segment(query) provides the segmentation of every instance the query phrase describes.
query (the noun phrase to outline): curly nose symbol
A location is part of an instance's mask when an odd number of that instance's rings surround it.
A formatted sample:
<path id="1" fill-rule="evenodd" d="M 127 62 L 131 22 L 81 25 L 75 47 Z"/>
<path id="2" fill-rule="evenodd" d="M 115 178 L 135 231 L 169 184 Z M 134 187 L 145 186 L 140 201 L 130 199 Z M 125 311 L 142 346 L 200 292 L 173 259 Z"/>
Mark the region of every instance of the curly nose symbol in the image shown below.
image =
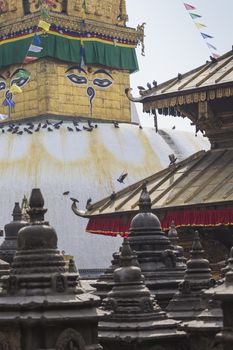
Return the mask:
<path id="1" fill-rule="evenodd" d="M 87 95 L 89 96 L 90 102 L 90 110 L 92 116 L 92 102 L 95 96 L 95 91 L 93 87 L 89 86 L 87 89 Z"/>

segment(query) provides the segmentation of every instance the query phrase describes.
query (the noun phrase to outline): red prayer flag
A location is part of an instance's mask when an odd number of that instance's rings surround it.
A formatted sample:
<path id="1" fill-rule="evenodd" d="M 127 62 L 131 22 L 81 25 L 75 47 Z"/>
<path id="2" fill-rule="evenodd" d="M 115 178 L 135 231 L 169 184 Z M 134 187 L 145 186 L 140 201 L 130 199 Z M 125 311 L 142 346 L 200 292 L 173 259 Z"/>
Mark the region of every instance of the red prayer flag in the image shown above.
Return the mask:
<path id="1" fill-rule="evenodd" d="M 27 64 L 38 59 L 38 57 L 26 56 L 23 62 L 23 64 Z"/>
<path id="2" fill-rule="evenodd" d="M 197 9 L 193 6 L 189 4 L 185 3 L 184 4 L 184 5 L 187 11 L 188 10 L 189 12 L 189 10 L 193 10 Z"/>

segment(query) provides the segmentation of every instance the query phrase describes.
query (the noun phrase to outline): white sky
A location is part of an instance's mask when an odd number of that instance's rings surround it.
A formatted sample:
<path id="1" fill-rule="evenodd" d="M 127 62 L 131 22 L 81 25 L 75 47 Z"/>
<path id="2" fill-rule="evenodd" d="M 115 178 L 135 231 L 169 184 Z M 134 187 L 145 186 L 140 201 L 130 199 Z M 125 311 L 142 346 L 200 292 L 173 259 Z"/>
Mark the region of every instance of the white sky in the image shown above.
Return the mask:
<path id="1" fill-rule="evenodd" d="M 147 82 L 151 82 L 155 80 L 160 83 L 174 77 L 179 73 L 184 73 L 205 63 L 209 58 L 210 52 L 204 40 L 184 6 L 182 0 L 127 0 L 127 8 L 129 16 L 129 26 L 135 27 L 139 24 L 146 22 L 145 33 L 146 56 L 142 57 L 140 53 L 140 47 L 137 49 L 140 71 L 131 75 L 131 84 L 134 96 L 138 95 L 137 85 L 141 85 L 146 87 Z M 202 18 L 195 20 L 208 26 L 201 31 L 215 37 L 209 40 L 208 42 L 217 47 L 219 54 L 223 54 L 231 50 L 233 43 L 233 26 L 232 22 L 233 6 L 233 0 L 188 0 L 184 2 L 195 6 L 197 10 L 192 12 L 198 13 Z M 170 128 L 175 124 L 177 129 L 193 130 L 188 119 L 176 118 L 161 116 L 159 119 L 159 128 Z M 153 119 L 147 114 L 141 113 L 141 104 L 137 106 L 143 125 L 153 125 Z"/>

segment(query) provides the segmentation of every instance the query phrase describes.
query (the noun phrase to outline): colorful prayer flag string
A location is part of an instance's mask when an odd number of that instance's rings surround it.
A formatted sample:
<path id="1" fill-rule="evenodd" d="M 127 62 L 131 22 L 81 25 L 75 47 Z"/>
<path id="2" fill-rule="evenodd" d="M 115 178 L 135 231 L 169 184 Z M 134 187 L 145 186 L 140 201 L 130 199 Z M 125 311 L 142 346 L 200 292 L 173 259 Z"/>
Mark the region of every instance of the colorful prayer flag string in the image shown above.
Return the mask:
<path id="1" fill-rule="evenodd" d="M 202 37 L 205 41 L 211 53 L 211 56 L 216 59 L 220 56 L 215 52 L 212 50 L 217 51 L 217 48 L 213 45 L 206 41 L 206 40 L 210 39 L 214 39 L 214 37 L 208 34 L 203 32 L 203 28 L 204 28 L 208 27 L 204 24 L 199 22 L 196 22 L 196 20 L 201 18 L 202 16 L 197 13 L 194 12 L 192 12 L 198 10 L 192 5 L 187 3 L 183 3 L 185 7 L 185 8 L 189 13 L 190 16 L 194 22 L 194 23 L 199 30 Z"/>
<path id="2" fill-rule="evenodd" d="M 18 69 L 17 77 L 28 78 L 30 77 L 30 73 L 26 69 L 22 69 L 24 64 L 25 65 L 40 58 L 35 55 L 43 50 L 43 48 L 41 45 L 41 39 L 37 33 L 40 28 L 45 34 L 49 32 L 51 25 L 43 19 L 50 17 L 50 10 L 56 6 L 55 1 L 53 0 L 39 0 L 40 9 L 43 20 L 39 20 L 39 22 L 36 30 L 27 52 L 24 58 L 21 68 Z M 10 88 L 8 92 L 5 97 L 5 99 L 3 102 L 3 106 L 8 106 L 9 110 L 9 118 L 10 116 L 10 110 L 15 106 L 15 102 L 13 100 L 13 95 L 18 93 L 22 93 L 22 89 L 18 85 L 14 83 Z"/>

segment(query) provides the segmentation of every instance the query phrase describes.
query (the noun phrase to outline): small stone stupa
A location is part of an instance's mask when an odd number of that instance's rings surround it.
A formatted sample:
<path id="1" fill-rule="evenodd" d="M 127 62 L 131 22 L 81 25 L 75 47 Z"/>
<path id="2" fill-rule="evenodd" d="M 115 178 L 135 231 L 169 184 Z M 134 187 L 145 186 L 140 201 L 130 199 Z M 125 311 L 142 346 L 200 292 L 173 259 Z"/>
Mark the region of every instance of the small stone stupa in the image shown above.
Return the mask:
<path id="1" fill-rule="evenodd" d="M 178 259 L 184 263 L 186 263 L 186 259 L 184 256 L 184 250 L 182 246 L 178 245 L 179 239 L 178 233 L 176 229 L 175 223 L 173 220 L 170 225 L 168 233 L 168 237 L 172 244 L 174 248 L 177 253 L 176 252 L 177 259 Z"/>
<path id="2" fill-rule="evenodd" d="M 215 282 L 212 277 L 211 271 L 208 260 L 203 258 L 204 253 L 198 232 L 196 232 L 191 252 L 191 259 L 187 261 L 187 270 L 185 271 L 184 280 L 179 287 L 180 290 L 174 295 L 167 308 L 168 315 L 173 318 L 179 320 L 185 321 L 193 320 L 199 313 L 205 309 L 206 305 L 202 296 L 202 291 L 207 289 L 214 285 Z"/>
<path id="3" fill-rule="evenodd" d="M 222 350 L 222 345 L 217 343 L 215 337 L 218 332 L 222 329 L 223 323 L 223 316 L 221 306 L 219 302 L 215 300 L 212 300 L 212 293 L 208 293 L 208 295 L 205 295 L 204 298 L 210 298 L 206 303 L 206 308 L 201 313 L 196 316 L 195 320 L 188 322 L 183 322 L 181 328 L 188 333 L 190 340 L 190 350 Z"/>
<path id="4" fill-rule="evenodd" d="M 101 299 L 104 299 L 107 295 L 109 291 L 113 288 L 114 282 L 114 276 L 113 278 L 114 271 L 118 266 L 119 268 L 119 260 L 120 252 L 114 252 L 112 256 L 113 258 L 111 262 L 111 266 L 108 267 L 100 276 L 96 282 L 91 283 L 91 286 L 96 289 L 95 290 L 94 294 L 98 295 Z"/>
<path id="5" fill-rule="evenodd" d="M 47 210 L 43 208 L 44 202 L 40 189 L 33 189 L 31 195 L 29 203 L 30 207 L 29 211 L 30 219 L 29 225 L 21 229 L 18 234 L 18 242 L 17 251 L 12 264 L 12 268 L 9 275 L 2 277 L 3 288 L 0 298 L 0 323 L 1 327 L 0 338 L 0 349 L 28 350 L 49 349 L 61 350 L 70 349 L 90 349 L 95 350 L 100 349 L 97 338 L 97 323 L 102 312 L 97 309 L 100 300 L 95 296 L 85 293 L 81 287 L 77 273 L 69 273 L 65 268 L 65 262 L 63 256 L 57 249 L 57 235 L 54 229 L 44 219 L 44 215 Z"/>
<path id="6" fill-rule="evenodd" d="M 104 349 L 119 350 L 140 350 L 156 348 L 170 350 L 181 349 L 181 344 L 186 341 L 186 333 L 177 330 L 178 322 L 167 318 L 166 314 L 158 305 L 149 290 L 145 285 L 141 270 L 137 265 L 136 258 L 131 249 L 127 238 L 125 238 L 123 244 L 120 256 L 120 267 L 114 271 L 114 287 L 103 302 L 103 308 L 112 311 L 111 315 L 106 317 L 99 325 L 99 339 Z"/>
<path id="7" fill-rule="evenodd" d="M 16 202 L 13 211 L 12 215 L 13 217 L 13 221 L 5 225 L 5 237 L 0 247 L 0 258 L 7 262 L 11 264 L 15 255 L 17 247 L 17 243 L 18 233 L 20 229 L 28 224 L 28 222 L 22 219 L 22 214 L 20 206 L 18 202 Z"/>
<path id="8" fill-rule="evenodd" d="M 139 201 L 140 213 L 135 216 L 132 220 L 129 232 L 129 242 L 132 249 L 135 250 L 138 257 L 138 261 L 145 279 L 145 283 L 152 293 L 156 295 L 157 300 L 160 306 L 164 309 L 168 304 L 173 295 L 177 292 L 179 283 L 183 280 L 186 267 L 185 261 L 180 252 L 174 248 L 169 239 L 162 230 L 160 222 L 157 216 L 151 212 L 151 200 L 148 192 L 146 186 L 144 186 Z"/>
<path id="9" fill-rule="evenodd" d="M 221 302 L 223 313 L 223 328 L 221 332 L 216 335 L 216 341 L 219 342 L 219 348 L 222 344 L 222 350 L 233 350 L 233 316 L 232 318 L 233 310 L 233 269 L 230 269 L 226 274 L 225 278 L 225 282 L 221 285 L 215 288 L 213 295 L 213 298 Z M 233 248 L 232 246 L 230 255 L 231 263 L 233 256 Z"/>

